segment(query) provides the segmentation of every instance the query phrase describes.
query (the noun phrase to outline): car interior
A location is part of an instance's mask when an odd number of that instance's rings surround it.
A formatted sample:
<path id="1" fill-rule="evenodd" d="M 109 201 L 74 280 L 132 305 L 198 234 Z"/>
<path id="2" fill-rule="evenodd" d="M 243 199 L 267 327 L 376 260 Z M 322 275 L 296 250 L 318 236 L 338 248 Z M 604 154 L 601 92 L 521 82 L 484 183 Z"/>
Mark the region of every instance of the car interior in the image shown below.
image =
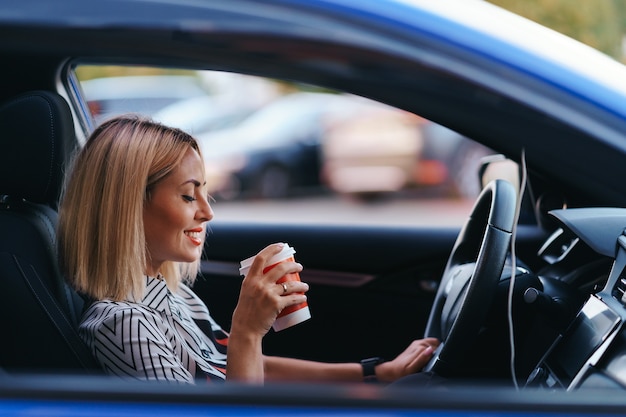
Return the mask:
<path id="1" fill-rule="evenodd" d="M 537 236 L 534 225 L 522 227 L 516 237 L 517 264 L 511 259 L 512 235 L 516 221 L 517 193 L 509 181 L 495 180 L 485 186 L 463 230 L 433 228 L 397 229 L 372 226 L 365 227 L 214 222 L 209 229 L 201 275 L 193 289 L 208 303 L 216 320 L 227 326 L 237 299 L 240 282 L 238 262 L 267 242 L 287 241 L 297 248 L 298 260 L 307 266 L 301 278 L 312 285 L 310 297 L 315 319 L 283 332 L 271 332 L 265 337 L 265 354 L 290 356 L 323 361 L 354 361 L 373 356 L 393 357 L 413 339 L 428 335 L 446 340 L 445 347 L 427 369 L 454 381 L 470 379 L 510 384 L 512 372 L 518 384 L 569 386 L 588 357 L 576 357 L 576 366 L 549 349 L 576 317 L 573 341 L 588 337 L 598 319 L 590 312 L 590 303 L 578 314 L 591 293 L 606 283 L 613 258 L 607 253 L 598 255 L 582 236 L 573 239 L 567 226 L 557 227 L 538 252 L 538 260 L 529 255 L 544 236 Z M 24 93 L 4 102 L 0 110 L 4 152 L 12 154 L 10 175 L 3 175 L 0 192 L 3 196 L 0 217 L 2 233 L 2 288 L 10 302 L 2 304 L 3 325 L 15 336 L 15 343 L 3 344 L 0 354 L 0 364 L 6 372 L 102 374 L 101 370 L 75 331 L 85 301 L 65 283 L 56 266 L 54 241 L 56 213 L 64 173 L 77 142 L 69 102 L 55 92 L 41 90 Z M 605 306 L 600 336 L 589 348 L 596 349 L 621 320 Z M 508 339 L 508 318 L 514 321 L 516 363 L 510 368 L 511 351 Z M 567 222 L 565 213 L 556 219 Z M 566 350 L 562 342 L 556 349 Z M 43 340 L 46 354 L 41 354 Z"/>

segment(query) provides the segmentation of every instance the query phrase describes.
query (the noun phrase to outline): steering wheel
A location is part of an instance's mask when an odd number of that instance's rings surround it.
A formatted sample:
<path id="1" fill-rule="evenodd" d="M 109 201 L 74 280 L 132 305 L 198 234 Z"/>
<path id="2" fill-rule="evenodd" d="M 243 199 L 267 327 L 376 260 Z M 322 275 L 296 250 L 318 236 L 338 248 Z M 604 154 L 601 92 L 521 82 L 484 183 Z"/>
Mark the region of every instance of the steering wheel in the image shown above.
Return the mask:
<path id="1" fill-rule="evenodd" d="M 496 180 L 489 183 L 481 192 L 466 223 L 458 236 L 450 255 L 430 313 L 425 332 L 425 337 L 437 337 L 441 343 L 424 369 L 442 376 L 452 376 L 461 367 L 465 351 L 477 337 L 489 311 L 509 251 L 515 219 L 517 192 L 509 182 L 502 180 Z"/>

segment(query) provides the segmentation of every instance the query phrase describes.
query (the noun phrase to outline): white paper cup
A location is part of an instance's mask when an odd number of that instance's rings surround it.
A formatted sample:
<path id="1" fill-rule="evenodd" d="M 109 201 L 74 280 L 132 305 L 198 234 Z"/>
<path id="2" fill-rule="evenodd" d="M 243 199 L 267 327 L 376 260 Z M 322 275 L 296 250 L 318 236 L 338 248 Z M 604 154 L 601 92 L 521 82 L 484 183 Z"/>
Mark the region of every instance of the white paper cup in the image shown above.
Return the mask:
<path id="1" fill-rule="evenodd" d="M 303 303 L 287 307 L 281 311 L 273 325 L 274 331 L 280 331 L 287 328 L 307 320 L 311 318 L 309 307 L 307 301 Z M 294 255 L 296 250 L 288 245 L 285 245 L 282 251 L 272 257 L 269 262 L 270 265 L 263 270 L 264 273 L 270 270 L 282 262 L 291 262 L 295 261 Z M 239 270 L 242 276 L 246 276 L 256 256 L 254 256 L 241 261 Z M 300 281 L 299 273 L 295 272 L 286 275 L 280 278 L 277 282 L 277 285 L 287 281 Z"/>

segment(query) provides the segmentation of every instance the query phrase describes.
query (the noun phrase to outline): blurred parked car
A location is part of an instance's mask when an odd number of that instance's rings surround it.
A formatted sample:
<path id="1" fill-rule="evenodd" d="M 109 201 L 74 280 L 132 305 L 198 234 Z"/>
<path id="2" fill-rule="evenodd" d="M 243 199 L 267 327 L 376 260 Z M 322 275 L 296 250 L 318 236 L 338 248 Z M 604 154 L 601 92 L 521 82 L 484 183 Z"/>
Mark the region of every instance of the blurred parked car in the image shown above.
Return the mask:
<path id="1" fill-rule="evenodd" d="M 413 114 L 364 99 L 359 105 L 359 109 L 340 119 L 336 119 L 327 129 L 322 146 L 323 164 L 322 177 L 326 185 L 332 190 L 338 193 L 363 198 L 367 198 L 397 191 L 415 185 L 417 179 L 415 175 L 423 142 L 420 126 L 424 120 Z"/>
<path id="2" fill-rule="evenodd" d="M 174 126 L 187 131 L 194 135 L 234 127 L 256 111 L 280 95 L 280 86 L 277 82 L 261 77 L 245 76 L 241 74 L 224 73 L 217 71 L 198 71 L 197 76 L 210 88 L 211 93 L 179 100 L 161 109 L 151 117 L 169 126 Z M 184 90 L 186 81 L 183 77 L 178 79 L 183 82 L 182 86 Z"/>
<path id="3" fill-rule="evenodd" d="M 197 135 L 204 149 L 210 188 L 215 196 L 228 199 L 243 196 L 262 198 L 280 198 L 289 196 L 304 188 L 311 189 L 319 189 L 322 185 L 320 181 L 321 156 L 320 145 L 325 132 L 325 128 L 331 121 L 348 112 L 355 110 L 355 103 L 359 102 L 358 98 L 345 95 L 311 92 L 296 92 L 277 99 L 255 113 L 233 128 Z"/>
<path id="4" fill-rule="evenodd" d="M 322 145 L 323 163 L 322 176 L 324 183 L 334 192 L 359 198 L 373 198 L 404 190 L 416 188 L 432 188 L 436 193 L 467 198 L 475 198 L 482 188 L 478 174 L 481 159 L 495 152 L 443 126 L 395 108 L 368 101 L 370 105 L 336 122 L 327 131 Z"/>
<path id="5" fill-rule="evenodd" d="M 164 124 L 182 129 L 193 135 L 196 135 L 211 131 L 215 131 L 228 128 L 235 126 L 253 113 L 258 108 L 251 106 L 246 106 L 240 103 L 224 103 L 215 97 L 207 95 L 181 100 L 169 105 L 155 113 L 152 118 Z"/>
<path id="6" fill-rule="evenodd" d="M 421 125 L 421 130 L 424 140 L 424 144 L 421 157 L 416 169 L 416 183 L 422 186 L 431 186 L 438 187 L 441 193 L 466 198 L 475 198 L 483 188 L 478 174 L 482 159 L 496 153 L 487 147 L 437 123 L 426 121 Z"/>

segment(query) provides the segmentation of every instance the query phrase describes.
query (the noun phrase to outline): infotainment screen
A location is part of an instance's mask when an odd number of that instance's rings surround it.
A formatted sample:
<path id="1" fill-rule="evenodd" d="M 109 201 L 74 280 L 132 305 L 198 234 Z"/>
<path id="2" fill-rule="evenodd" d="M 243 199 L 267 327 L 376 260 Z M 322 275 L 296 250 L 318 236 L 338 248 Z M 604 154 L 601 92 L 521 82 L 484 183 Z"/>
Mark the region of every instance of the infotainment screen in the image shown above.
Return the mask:
<path id="1" fill-rule="evenodd" d="M 620 317 L 601 301 L 592 296 L 587 302 L 572 324 L 565 333 L 563 337 L 554 347 L 546 359 L 545 363 L 564 386 L 568 386 L 585 363 L 616 326 L 620 321 Z"/>

